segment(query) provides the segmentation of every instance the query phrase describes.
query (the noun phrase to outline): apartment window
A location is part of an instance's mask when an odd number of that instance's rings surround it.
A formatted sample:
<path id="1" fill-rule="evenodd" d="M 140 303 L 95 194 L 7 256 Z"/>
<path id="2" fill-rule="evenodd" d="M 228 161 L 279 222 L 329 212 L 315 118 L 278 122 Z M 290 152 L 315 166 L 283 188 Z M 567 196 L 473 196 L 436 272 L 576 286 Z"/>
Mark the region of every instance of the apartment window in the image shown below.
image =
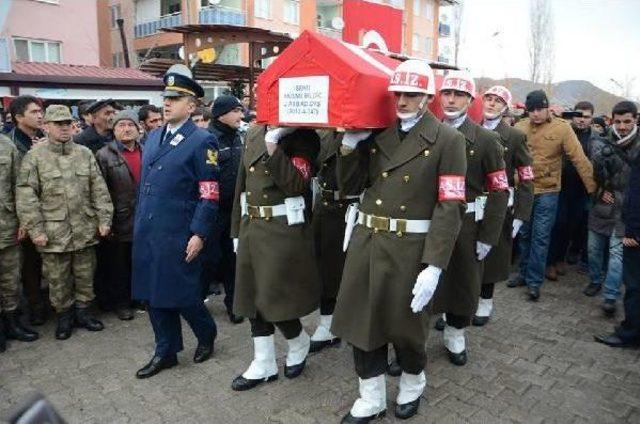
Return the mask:
<path id="1" fill-rule="evenodd" d="M 41 40 L 19 39 L 14 39 L 15 56 L 17 61 L 38 62 L 61 63 L 61 43 Z"/>
<path id="2" fill-rule="evenodd" d="M 161 0 L 160 5 L 161 3 L 161 14 L 162 16 L 181 12 L 181 0 Z"/>
<path id="3" fill-rule="evenodd" d="M 412 37 L 412 50 L 415 51 L 419 51 L 420 49 L 421 41 L 420 34 L 414 33 Z"/>
<path id="4" fill-rule="evenodd" d="M 118 26 L 117 25 L 117 20 L 121 18 L 121 7 L 118 3 L 118 5 L 112 6 L 110 7 L 111 17 L 111 28 L 115 30 Z"/>
<path id="5" fill-rule="evenodd" d="M 256 18 L 271 19 L 271 0 L 255 0 L 254 7 L 255 9 L 254 14 Z"/>
<path id="6" fill-rule="evenodd" d="M 432 1 L 431 0 L 428 0 L 424 1 L 424 11 L 423 16 L 428 19 L 432 21 L 434 20 L 434 5 Z"/>
<path id="7" fill-rule="evenodd" d="M 284 14 L 283 18 L 284 22 L 299 25 L 299 1 L 293 0 L 284 0 Z"/>
<path id="8" fill-rule="evenodd" d="M 420 16 L 421 12 L 421 0 L 414 0 L 413 5 L 413 12 L 415 16 Z"/>
<path id="9" fill-rule="evenodd" d="M 433 50 L 433 39 L 429 37 L 426 38 L 425 48 L 425 52 L 429 55 L 431 55 Z"/>
<path id="10" fill-rule="evenodd" d="M 401 9 L 404 9 L 404 0 L 391 0 L 390 3 L 393 7 Z"/>

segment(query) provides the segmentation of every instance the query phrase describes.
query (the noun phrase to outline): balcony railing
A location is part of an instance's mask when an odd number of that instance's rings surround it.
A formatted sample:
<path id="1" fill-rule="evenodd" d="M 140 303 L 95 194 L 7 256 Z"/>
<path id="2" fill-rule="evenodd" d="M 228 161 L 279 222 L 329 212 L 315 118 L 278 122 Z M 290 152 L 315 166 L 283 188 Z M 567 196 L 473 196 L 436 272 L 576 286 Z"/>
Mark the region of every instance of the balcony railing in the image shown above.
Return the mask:
<path id="1" fill-rule="evenodd" d="M 134 32 L 135 38 L 141 38 L 158 33 L 160 29 L 176 27 L 182 25 L 182 17 L 180 12 L 172 14 L 159 17 L 159 18 L 136 24 L 134 28 Z"/>
<path id="2" fill-rule="evenodd" d="M 342 40 L 342 32 L 343 31 L 332 28 L 324 27 L 318 27 L 317 29 L 319 33 L 320 33 L 331 38 L 337 39 L 338 40 Z"/>
<path id="3" fill-rule="evenodd" d="M 218 6 L 208 6 L 200 9 L 199 14 L 199 24 L 216 24 L 227 25 L 244 26 L 246 21 L 245 13 L 237 9 Z"/>
<path id="4" fill-rule="evenodd" d="M 439 36 L 442 37 L 449 37 L 451 34 L 451 30 L 450 25 L 442 23 L 439 23 Z"/>

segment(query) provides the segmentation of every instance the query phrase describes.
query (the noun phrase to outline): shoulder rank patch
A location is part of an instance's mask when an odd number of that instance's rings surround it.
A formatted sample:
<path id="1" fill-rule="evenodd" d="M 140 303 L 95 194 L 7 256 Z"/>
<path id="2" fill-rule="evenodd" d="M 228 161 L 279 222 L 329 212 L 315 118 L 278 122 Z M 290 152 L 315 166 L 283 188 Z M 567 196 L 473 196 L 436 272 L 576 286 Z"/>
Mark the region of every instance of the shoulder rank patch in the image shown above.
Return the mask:
<path id="1" fill-rule="evenodd" d="M 206 164 L 217 166 L 218 164 L 218 152 L 217 150 L 207 149 L 207 157 Z"/>

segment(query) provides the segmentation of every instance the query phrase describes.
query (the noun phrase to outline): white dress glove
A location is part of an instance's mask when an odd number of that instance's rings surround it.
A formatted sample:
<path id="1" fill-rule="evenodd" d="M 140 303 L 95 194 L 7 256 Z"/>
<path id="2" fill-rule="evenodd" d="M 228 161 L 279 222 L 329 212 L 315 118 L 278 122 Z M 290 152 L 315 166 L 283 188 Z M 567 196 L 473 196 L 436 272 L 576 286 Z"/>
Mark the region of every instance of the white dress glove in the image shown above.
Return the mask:
<path id="1" fill-rule="evenodd" d="M 344 135 L 342 142 L 342 146 L 343 145 L 352 149 L 355 149 L 360 141 L 367 139 L 372 133 L 370 130 L 363 130 L 361 131 L 347 131 Z"/>
<path id="2" fill-rule="evenodd" d="M 416 282 L 412 291 L 413 297 L 411 304 L 411 308 L 414 313 L 418 313 L 422 311 L 425 306 L 429 303 L 434 294 L 442 271 L 440 268 L 430 265 L 417 276 Z"/>
<path id="3" fill-rule="evenodd" d="M 478 260 L 480 261 L 484 260 L 489 253 L 492 247 L 491 245 L 486 244 L 479 241 L 477 241 L 476 246 L 476 251 Z"/>
<path id="4" fill-rule="evenodd" d="M 274 144 L 278 143 L 280 139 L 296 130 L 296 128 L 292 127 L 273 127 L 275 128 L 268 129 L 265 135 L 265 142 Z"/>
<path id="5" fill-rule="evenodd" d="M 233 238 L 233 245 L 234 253 L 236 253 L 237 254 L 239 239 L 237 238 Z"/>
<path id="6" fill-rule="evenodd" d="M 522 220 L 518 219 L 514 219 L 513 222 L 512 238 L 515 238 L 517 235 L 521 228 L 524 223 Z"/>

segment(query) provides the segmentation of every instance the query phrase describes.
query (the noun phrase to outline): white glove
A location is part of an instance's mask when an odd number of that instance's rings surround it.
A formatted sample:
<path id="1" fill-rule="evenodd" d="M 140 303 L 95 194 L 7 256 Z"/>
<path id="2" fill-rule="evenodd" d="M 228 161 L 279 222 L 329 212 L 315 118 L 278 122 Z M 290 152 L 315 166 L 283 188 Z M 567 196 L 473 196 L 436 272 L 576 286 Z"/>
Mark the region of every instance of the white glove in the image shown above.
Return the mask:
<path id="1" fill-rule="evenodd" d="M 489 253 L 492 247 L 491 245 L 486 244 L 479 241 L 477 241 L 476 246 L 476 251 L 478 260 L 480 261 L 484 260 Z"/>
<path id="2" fill-rule="evenodd" d="M 291 133 L 297 129 L 293 127 L 273 127 L 275 128 L 268 129 L 265 135 L 265 142 L 275 144 L 277 144 L 281 138 Z"/>
<path id="3" fill-rule="evenodd" d="M 352 149 L 355 149 L 360 141 L 367 139 L 372 133 L 370 130 L 362 130 L 360 131 L 347 131 L 344 135 L 342 142 L 342 146 L 343 145 Z"/>
<path id="4" fill-rule="evenodd" d="M 411 304 L 411 308 L 414 313 L 419 313 L 430 301 L 434 294 L 442 271 L 440 268 L 431 265 L 419 273 L 412 291 L 413 297 Z"/>
<path id="5" fill-rule="evenodd" d="M 234 253 L 236 253 L 237 254 L 239 239 L 237 238 L 233 238 L 233 247 Z"/>
<path id="6" fill-rule="evenodd" d="M 518 219 L 514 219 L 513 222 L 512 238 L 515 238 L 524 223 L 522 220 Z"/>

